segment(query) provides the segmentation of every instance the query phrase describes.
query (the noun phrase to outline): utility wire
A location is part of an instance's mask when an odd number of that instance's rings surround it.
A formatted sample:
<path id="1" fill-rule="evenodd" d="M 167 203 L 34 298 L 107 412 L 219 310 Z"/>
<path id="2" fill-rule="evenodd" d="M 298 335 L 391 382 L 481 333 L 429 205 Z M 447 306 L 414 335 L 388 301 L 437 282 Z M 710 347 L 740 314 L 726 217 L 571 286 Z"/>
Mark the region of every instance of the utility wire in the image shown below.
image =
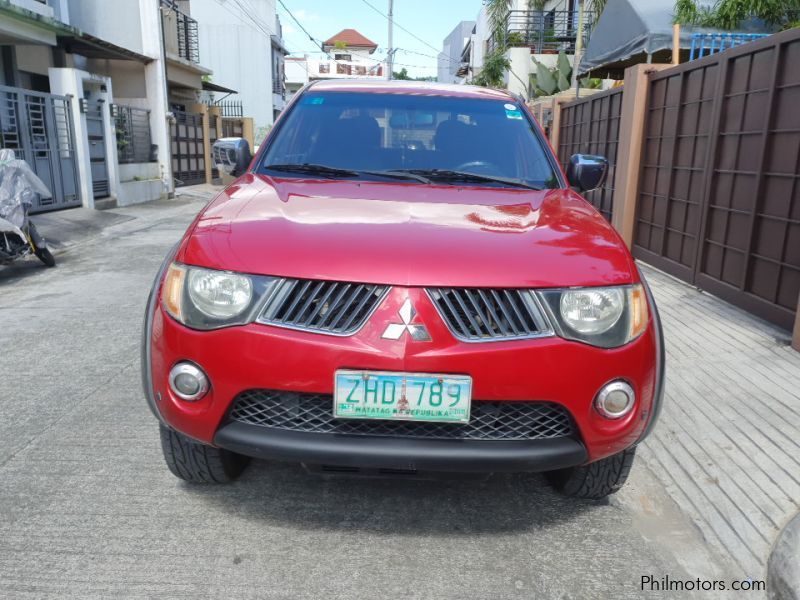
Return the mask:
<path id="1" fill-rule="evenodd" d="M 279 4 L 283 7 L 284 10 L 290 17 L 300 28 L 309 38 L 312 42 L 316 43 L 320 43 L 320 48 L 322 48 L 322 44 L 319 40 L 315 39 L 295 16 L 286 6 L 282 0 L 278 0 Z"/>
<path id="2" fill-rule="evenodd" d="M 348 62 L 337 59 L 328 52 L 323 50 L 324 42 L 314 36 L 306 29 L 295 15 L 290 11 L 282 0 L 278 0 L 278 2 L 284 10 L 313 43 L 318 44 L 320 49 L 315 51 L 326 55 L 329 59 L 334 61 L 337 65 L 342 64 L 347 65 Z M 438 67 L 424 65 L 416 65 L 405 63 L 398 63 L 394 62 L 393 65 L 412 68 L 427 69 L 434 69 Z M 378 64 L 385 64 L 386 60 L 377 59 L 367 55 L 365 58 Z M 398 28 L 405 29 L 398 25 Z M 377 10 L 373 5 L 373 9 Z M 384 15 L 387 19 L 389 17 Z M 306 71 L 308 72 L 307 66 Z"/>
<path id="3" fill-rule="evenodd" d="M 271 40 L 272 35 L 277 35 L 274 31 L 259 18 L 254 13 L 252 5 L 247 2 L 247 8 L 242 2 L 247 0 L 233 0 L 236 5 L 240 9 L 241 13 L 248 17 L 254 26 L 263 33 Z M 242 23 L 249 26 L 250 24 L 243 19 L 241 14 L 239 14 L 230 9 L 222 0 L 215 0 L 215 2 L 221 6 L 238 19 Z M 306 64 L 301 64 L 301 65 L 310 77 L 310 73 Z"/>
<path id="4" fill-rule="evenodd" d="M 410 35 L 415 39 L 434 50 L 436 52 L 441 51 L 427 42 L 412 32 L 401 25 L 393 18 L 392 20 L 395 26 Z M 367 0 L 362 0 L 362 2 L 369 6 L 372 10 L 376 12 L 388 20 L 389 20 L 389 16 L 376 7 L 371 3 Z"/>

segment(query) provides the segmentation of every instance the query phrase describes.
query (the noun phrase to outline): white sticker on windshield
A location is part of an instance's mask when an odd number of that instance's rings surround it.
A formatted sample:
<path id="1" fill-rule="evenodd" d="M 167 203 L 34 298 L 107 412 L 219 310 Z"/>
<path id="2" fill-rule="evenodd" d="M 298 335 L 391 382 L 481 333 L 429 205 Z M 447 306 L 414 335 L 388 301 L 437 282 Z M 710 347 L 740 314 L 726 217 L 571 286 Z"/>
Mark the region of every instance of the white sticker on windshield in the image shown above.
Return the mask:
<path id="1" fill-rule="evenodd" d="M 514 104 L 508 103 L 507 102 L 504 106 L 505 109 L 511 111 L 516 110 L 517 108 Z"/>

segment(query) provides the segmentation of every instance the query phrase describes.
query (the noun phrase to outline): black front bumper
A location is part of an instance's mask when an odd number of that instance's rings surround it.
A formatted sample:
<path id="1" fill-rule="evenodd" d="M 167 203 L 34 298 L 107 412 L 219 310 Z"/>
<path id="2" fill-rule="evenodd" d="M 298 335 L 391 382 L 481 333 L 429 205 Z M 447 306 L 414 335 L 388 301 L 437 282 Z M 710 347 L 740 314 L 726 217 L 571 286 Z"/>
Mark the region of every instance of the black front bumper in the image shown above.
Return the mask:
<path id="1" fill-rule="evenodd" d="M 230 421 L 220 428 L 214 438 L 215 445 L 240 454 L 265 459 L 347 467 L 452 472 L 540 472 L 580 465 L 588 460 L 586 449 L 578 440 L 567 437 L 543 440 L 503 441 L 425 439 L 298 432 Z"/>

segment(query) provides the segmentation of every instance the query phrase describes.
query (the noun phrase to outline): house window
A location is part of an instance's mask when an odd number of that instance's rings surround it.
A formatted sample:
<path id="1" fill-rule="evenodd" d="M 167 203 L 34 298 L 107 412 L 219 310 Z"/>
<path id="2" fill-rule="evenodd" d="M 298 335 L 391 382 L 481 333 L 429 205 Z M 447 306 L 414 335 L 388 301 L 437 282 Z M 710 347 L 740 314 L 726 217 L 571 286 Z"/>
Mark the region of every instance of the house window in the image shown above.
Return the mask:
<path id="1" fill-rule="evenodd" d="M 338 53 L 334 55 L 334 59 L 339 60 L 348 61 L 352 61 L 352 55 L 350 54 L 340 54 Z"/>
<path id="2" fill-rule="evenodd" d="M 330 64 L 320 64 L 319 67 L 319 73 L 322 74 L 326 74 L 330 73 Z"/>

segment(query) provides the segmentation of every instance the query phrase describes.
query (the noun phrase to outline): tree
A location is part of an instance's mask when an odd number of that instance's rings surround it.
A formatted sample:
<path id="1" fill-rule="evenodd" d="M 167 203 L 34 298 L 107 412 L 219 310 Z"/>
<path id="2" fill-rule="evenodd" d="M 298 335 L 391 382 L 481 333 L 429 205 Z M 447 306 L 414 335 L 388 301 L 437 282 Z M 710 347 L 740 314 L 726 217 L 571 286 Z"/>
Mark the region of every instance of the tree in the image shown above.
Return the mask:
<path id="1" fill-rule="evenodd" d="M 674 22 L 689 25 L 730 30 L 734 30 L 740 27 L 742 22 L 750 18 L 760 19 L 770 25 L 784 27 L 796 26 L 800 15 L 800 0 L 718 0 L 712 5 L 699 3 L 695 0 L 676 0 L 675 7 Z"/>
<path id="2" fill-rule="evenodd" d="M 408 70 L 404 67 L 398 72 L 393 72 L 393 79 L 398 80 L 410 80 L 412 79 L 408 74 Z"/>
<path id="3" fill-rule="evenodd" d="M 511 6 L 511 0 L 486 0 L 486 9 L 494 42 L 494 49 L 484 56 L 483 66 L 480 72 L 472 78 L 471 84 L 487 87 L 504 87 L 504 74 L 510 67 L 510 61 L 504 56 L 507 48 L 506 24 Z"/>

